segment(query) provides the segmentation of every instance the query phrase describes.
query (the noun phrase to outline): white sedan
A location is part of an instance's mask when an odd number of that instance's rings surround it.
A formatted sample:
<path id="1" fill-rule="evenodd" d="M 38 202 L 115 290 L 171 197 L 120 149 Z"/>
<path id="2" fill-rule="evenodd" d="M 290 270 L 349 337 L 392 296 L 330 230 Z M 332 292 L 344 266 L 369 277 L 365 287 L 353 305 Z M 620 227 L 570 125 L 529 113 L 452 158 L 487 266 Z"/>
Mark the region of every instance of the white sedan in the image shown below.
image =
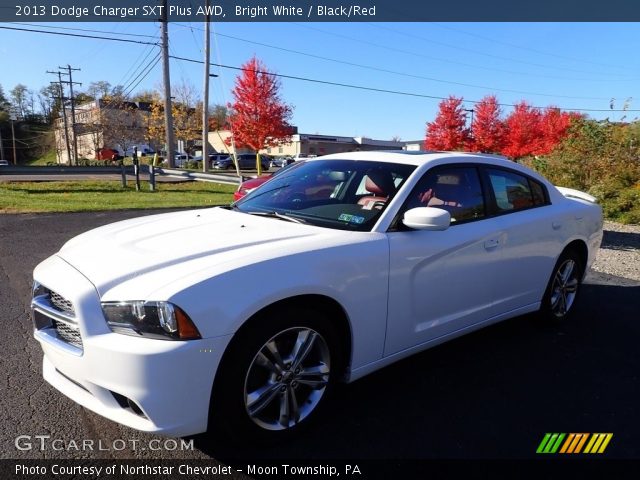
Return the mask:
<path id="1" fill-rule="evenodd" d="M 44 351 L 43 370 L 46 381 L 76 402 L 106 417 L 139 430 L 177 436 L 221 429 L 243 441 L 276 439 L 294 434 L 318 415 L 336 382 L 351 382 L 407 356 L 495 322 L 538 310 L 542 317 L 560 322 L 571 314 L 582 279 L 593 261 L 602 237 L 602 209 L 585 193 L 555 187 L 534 171 L 500 157 L 476 154 L 407 152 L 354 152 L 310 159 L 285 171 L 231 206 L 142 217 L 101 227 L 76 237 L 35 269 L 32 305 L 36 337 Z"/>

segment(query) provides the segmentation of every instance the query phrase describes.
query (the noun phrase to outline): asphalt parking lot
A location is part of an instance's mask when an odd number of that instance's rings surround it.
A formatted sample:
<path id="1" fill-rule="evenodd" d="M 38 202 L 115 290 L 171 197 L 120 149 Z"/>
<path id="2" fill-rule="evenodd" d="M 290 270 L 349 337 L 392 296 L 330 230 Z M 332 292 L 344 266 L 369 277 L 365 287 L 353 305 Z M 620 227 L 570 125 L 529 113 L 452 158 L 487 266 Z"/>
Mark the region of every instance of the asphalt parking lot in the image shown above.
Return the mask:
<path id="1" fill-rule="evenodd" d="M 110 449 L 98 451 L 19 449 L 14 445 L 18 435 L 49 435 L 67 442 L 89 439 L 109 445 L 116 439 L 139 440 L 143 446 L 154 437 L 123 427 L 85 410 L 43 382 L 41 375 L 42 352 L 32 335 L 29 307 L 32 269 L 43 259 L 56 252 L 67 239 L 89 228 L 151 212 L 124 211 L 91 213 L 0 215 L 0 364 L 0 406 L 3 413 L 0 423 L 0 458 L 179 458 L 228 460 L 240 456 L 268 459 L 391 459 L 532 458 L 545 432 L 612 432 L 614 436 L 604 455 L 609 458 L 640 458 L 640 350 L 637 343 L 640 338 L 640 282 L 601 274 L 590 273 L 572 322 L 557 326 L 541 325 L 533 315 L 519 317 L 434 348 L 341 388 L 324 421 L 290 444 L 241 451 L 218 443 L 213 435 L 194 437 L 195 450 Z"/>

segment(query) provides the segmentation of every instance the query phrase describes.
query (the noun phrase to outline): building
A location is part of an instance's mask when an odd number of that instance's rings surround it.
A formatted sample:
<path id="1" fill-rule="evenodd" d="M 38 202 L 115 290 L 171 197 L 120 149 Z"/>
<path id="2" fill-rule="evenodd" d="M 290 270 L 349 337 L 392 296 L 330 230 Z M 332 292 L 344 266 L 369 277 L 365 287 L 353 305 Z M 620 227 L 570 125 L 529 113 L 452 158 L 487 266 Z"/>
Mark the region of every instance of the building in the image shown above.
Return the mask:
<path id="1" fill-rule="evenodd" d="M 355 151 L 392 150 L 402 150 L 406 142 L 387 140 L 379 140 L 362 137 L 339 136 L 316 134 L 296 134 L 292 135 L 289 142 L 273 147 L 260 150 L 260 153 L 265 153 L 274 156 L 297 156 L 301 154 L 306 155 L 324 155 Z M 209 133 L 209 142 L 215 151 L 223 153 L 233 153 L 233 147 L 228 144 L 231 137 L 231 130 L 220 130 Z M 237 153 L 247 153 L 251 150 L 238 148 Z"/>
<path id="2" fill-rule="evenodd" d="M 151 112 L 151 104 L 146 102 L 107 101 L 100 99 L 75 106 L 75 130 L 73 126 L 72 115 L 70 109 L 66 109 L 67 119 L 67 134 L 65 136 L 64 121 L 62 117 L 55 120 L 55 137 L 58 159 L 58 163 L 75 163 L 70 161 L 68 151 L 73 157 L 74 147 L 74 133 L 77 143 L 78 159 L 95 159 L 97 150 L 101 148 L 112 148 L 118 150 L 125 150 L 137 144 L 149 144 L 146 134 Z M 67 135 L 70 143 L 67 148 Z"/>

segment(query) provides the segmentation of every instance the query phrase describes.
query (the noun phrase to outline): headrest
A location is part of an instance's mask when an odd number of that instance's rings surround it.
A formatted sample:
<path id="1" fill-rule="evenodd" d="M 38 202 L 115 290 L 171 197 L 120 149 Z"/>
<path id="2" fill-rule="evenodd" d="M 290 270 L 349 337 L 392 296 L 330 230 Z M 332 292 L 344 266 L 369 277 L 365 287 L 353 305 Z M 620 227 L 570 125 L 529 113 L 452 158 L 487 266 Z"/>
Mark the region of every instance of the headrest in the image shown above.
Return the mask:
<path id="1" fill-rule="evenodd" d="M 372 194 L 380 196 L 388 196 L 396 189 L 390 172 L 379 170 L 372 170 L 367 173 L 365 184 L 365 189 Z"/>

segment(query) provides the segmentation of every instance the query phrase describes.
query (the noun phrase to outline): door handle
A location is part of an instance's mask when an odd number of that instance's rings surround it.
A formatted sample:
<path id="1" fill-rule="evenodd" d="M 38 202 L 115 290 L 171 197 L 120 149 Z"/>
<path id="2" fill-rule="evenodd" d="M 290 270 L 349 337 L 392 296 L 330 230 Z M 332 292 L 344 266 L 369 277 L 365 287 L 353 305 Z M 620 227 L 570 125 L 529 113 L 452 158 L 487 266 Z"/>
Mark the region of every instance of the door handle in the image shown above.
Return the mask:
<path id="1" fill-rule="evenodd" d="M 491 239 L 484 242 L 484 247 L 487 251 L 488 250 L 494 249 L 499 246 L 500 242 L 500 240 L 496 238 L 495 239 Z"/>
<path id="2" fill-rule="evenodd" d="M 555 230 L 561 229 L 562 225 L 560 222 L 552 222 L 552 228 Z"/>

